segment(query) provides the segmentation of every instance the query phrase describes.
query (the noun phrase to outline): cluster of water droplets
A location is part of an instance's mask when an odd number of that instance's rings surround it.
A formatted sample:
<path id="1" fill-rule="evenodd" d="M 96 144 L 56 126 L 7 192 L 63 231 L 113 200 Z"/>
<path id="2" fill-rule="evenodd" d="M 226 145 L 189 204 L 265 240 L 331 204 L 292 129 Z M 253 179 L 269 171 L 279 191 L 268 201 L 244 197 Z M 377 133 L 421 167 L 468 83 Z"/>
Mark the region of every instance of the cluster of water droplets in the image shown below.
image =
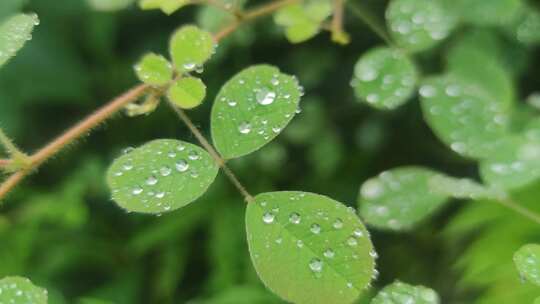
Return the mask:
<path id="1" fill-rule="evenodd" d="M 447 37 L 454 26 L 454 21 L 450 14 L 436 1 L 426 0 L 396 0 L 391 3 L 386 13 L 386 18 L 388 21 L 390 30 L 393 36 L 397 38 L 399 44 L 406 45 L 414 49 L 423 49 L 431 46 L 437 41 L 443 40 Z"/>
<path id="2" fill-rule="evenodd" d="M 29 279 L 23 278 L 11 279 L 7 278 L 0 281 L 0 303 L 3 303 L 7 304 L 12 303 L 31 303 L 42 304 L 46 303 L 47 295 L 47 290 L 33 286 Z"/>
<path id="3" fill-rule="evenodd" d="M 0 63 L 4 62 L 11 57 L 23 46 L 25 42 L 32 39 L 32 34 L 31 34 L 33 26 L 39 25 L 39 17 L 34 13 L 27 15 L 16 15 L 4 21 L 2 25 L 3 43 L 2 50 L 0 50 Z"/>
<path id="4" fill-rule="evenodd" d="M 418 286 L 418 287 L 399 282 L 395 282 L 382 290 L 376 297 L 373 301 L 374 304 L 396 303 L 405 304 L 425 303 L 426 304 L 435 304 L 439 303 L 439 298 L 437 294 L 432 290 L 426 287 Z"/>

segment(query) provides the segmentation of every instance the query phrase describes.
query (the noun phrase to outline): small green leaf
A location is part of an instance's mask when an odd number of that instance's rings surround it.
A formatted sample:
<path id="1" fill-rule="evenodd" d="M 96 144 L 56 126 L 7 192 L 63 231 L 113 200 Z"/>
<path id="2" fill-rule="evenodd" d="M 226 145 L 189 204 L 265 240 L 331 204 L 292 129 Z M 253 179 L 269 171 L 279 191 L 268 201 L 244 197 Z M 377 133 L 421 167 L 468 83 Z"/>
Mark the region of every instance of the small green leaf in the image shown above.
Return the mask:
<path id="1" fill-rule="evenodd" d="M 114 161 L 107 172 L 107 182 L 112 191 L 113 197 L 117 204 L 129 212 L 154 213 L 160 213 L 174 210 L 189 204 L 204 193 L 216 177 L 218 170 L 217 166 L 209 154 L 201 148 L 195 145 L 177 140 L 163 139 L 149 142 L 142 146 L 126 153 Z"/>
<path id="2" fill-rule="evenodd" d="M 370 105 L 378 109 L 387 110 L 395 109 L 407 101 L 411 96 L 417 81 L 418 76 L 415 66 L 407 56 L 399 51 L 386 48 L 375 48 L 362 55 L 356 64 L 354 71 L 354 76 L 351 83 L 354 88 L 357 97 L 365 101 Z"/>
<path id="3" fill-rule="evenodd" d="M 439 173 L 420 167 L 401 167 L 384 172 L 375 177 L 368 180 L 361 186 L 359 198 L 360 210 L 360 214 L 368 224 L 381 229 L 398 230 L 405 230 L 413 228 L 413 226 L 425 219 L 432 214 L 447 201 L 447 195 L 434 192 L 430 190 L 429 180 Z"/>
<path id="4" fill-rule="evenodd" d="M 508 106 L 494 99 L 479 87 L 471 84 L 464 80 L 452 75 L 428 78 L 420 88 L 422 112 L 427 123 L 437 136 L 454 151 L 463 156 L 474 158 L 481 158 L 489 156 L 493 151 L 497 140 L 506 135 L 508 122 Z"/>
<path id="5" fill-rule="evenodd" d="M 332 6 L 330 1 L 326 0 L 311 0 L 301 4 L 295 4 L 289 5 L 279 10 L 274 16 L 275 22 L 279 25 L 284 26 L 286 30 L 286 36 L 289 41 L 293 43 L 299 43 L 307 40 L 319 33 L 322 21 L 323 21 L 332 13 Z"/>
<path id="6" fill-rule="evenodd" d="M 246 225 L 248 241 L 251 257 L 258 275 L 268 288 L 288 302 L 312 304 L 345 303 L 352 303 L 368 285 L 373 276 L 376 253 L 373 249 L 368 232 L 353 211 L 342 204 L 327 197 L 311 193 L 293 191 L 264 193 L 257 196 L 254 202 L 248 204 L 246 216 Z"/>
<path id="7" fill-rule="evenodd" d="M 523 134 L 505 137 L 497 141 L 496 150 L 480 164 L 480 172 L 483 179 L 488 184 L 505 189 L 513 189 L 522 187 L 540 179 L 540 136 L 536 136 L 540 132 L 540 128 L 525 131 Z"/>
<path id="8" fill-rule="evenodd" d="M 527 244 L 520 248 L 514 255 L 513 259 L 516 266 L 521 276 L 528 281 L 536 285 L 540 286 L 540 244 Z"/>
<path id="9" fill-rule="evenodd" d="M 211 117 L 211 127 L 213 139 L 216 148 L 224 158 L 230 159 L 248 154 L 262 147 L 278 135 L 287 125 L 293 117 L 299 106 L 299 99 L 302 94 L 301 89 L 295 77 L 281 73 L 278 68 L 267 65 L 257 65 L 246 69 L 237 74 L 223 86 L 217 96 L 213 106 Z"/>
<path id="10" fill-rule="evenodd" d="M 452 14 L 446 10 L 437 0 L 393 0 L 389 5 L 386 12 L 386 18 L 389 30 L 396 43 L 407 50 L 413 52 L 421 51 L 433 47 L 448 36 L 453 29 L 456 23 Z"/>
<path id="11" fill-rule="evenodd" d="M 140 0 L 139 5 L 143 10 L 156 9 L 161 9 L 165 14 L 169 15 L 173 13 L 182 7 L 187 5 L 191 2 L 188 0 Z"/>
<path id="12" fill-rule="evenodd" d="M 474 200 L 483 199 L 499 199 L 504 198 L 506 194 L 497 189 L 485 186 L 469 178 L 456 178 L 437 173 L 428 180 L 430 191 L 443 195 L 459 199 L 470 199 Z"/>
<path id="13" fill-rule="evenodd" d="M 170 51 L 173 62 L 178 70 L 182 72 L 189 72 L 204 64 L 213 54 L 216 46 L 213 39 L 212 34 L 197 27 L 192 25 L 187 25 L 182 27 L 173 34 L 170 43 Z"/>
<path id="14" fill-rule="evenodd" d="M 531 7 L 524 10 L 523 15 L 517 20 L 518 22 L 514 25 L 514 29 L 517 40 L 522 43 L 528 45 L 536 45 L 540 44 L 540 11 L 533 7 Z"/>
<path id="15" fill-rule="evenodd" d="M 19 14 L 4 20 L 0 25 L 0 67 L 4 64 L 20 50 L 28 40 L 32 38 L 31 34 L 34 26 L 39 24 L 39 20 L 37 14 Z"/>
<path id="16" fill-rule="evenodd" d="M 87 0 L 90 6 L 96 10 L 101 11 L 108 11 L 108 12 L 120 10 L 124 9 L 133 3 L 136 0 Z"/>
<path id="17" fill-rule="evenodd" d="M 29 279 L 21 277 L 6 277 L 0 280 L 0 303 L 13 304 L 47 304 L 47 290 L 33 285 Z"/>
<path id="18" fill-rule="evenodd" d="M 162 56 L 152 53 L 148 53 L 150 54 L 145 55 L 135 67 L 136 74 L 141 81 L 150 85 L 157 86 L 162 86 L 168 83 L 172 79 L 173 75 L 173 71 L 172 66 L 169 61 Z"/>
<path id="19" fill-rule="evenodd" d="M 206 87 L 202 81 L 198 78 L 192 77 L 184 77 L 175 82 L 169 89 L 167 93 L 167 97 L 175 104 L 181 108 L 186 109 L 191 109 L 201 104 L 204 99 L 206 95 Z"/>
<path id="20" fill-rule="evenodd" d="M 398 281 L 397 281 L 382 289 L 372 301 L 371 304 L 403 304 L 407 303 L 422 304 L 436 304 L 440 303 L 439 297 L 435 291 L 429 288 L 420 285 L 416 286 L 411 285 Z"/>

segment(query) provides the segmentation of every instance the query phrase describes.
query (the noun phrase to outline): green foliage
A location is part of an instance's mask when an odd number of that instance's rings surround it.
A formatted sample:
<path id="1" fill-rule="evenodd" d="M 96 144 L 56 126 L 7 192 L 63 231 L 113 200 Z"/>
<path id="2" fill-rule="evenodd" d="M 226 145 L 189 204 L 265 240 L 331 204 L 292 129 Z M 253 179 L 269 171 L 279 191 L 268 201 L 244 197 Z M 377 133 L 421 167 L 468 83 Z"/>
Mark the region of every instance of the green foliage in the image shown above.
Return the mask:
<path id="1" fill-rule="evenodd" d="M 173 76 L 173 72 L 172 65 L 162 56 L 152 53 L 148 53 L 150 54 L 145 55 L 135 67 L 135 71 L 139 79 L 143 82 L 153 86 L 162 86 L 166 84 L 171 80 Z"/>
<path id="2" fill-rule="evenodd" d="M 177 30 L 173 35 L 170 41 L 170 54 L 176 69 L 181 72 L 189 72 L 194 70 L 201 66 L 211 57 L 214 52 L 216 45 L 211 34 L 193 25 L 186 25 Z"/>
<path id="3" fill-rule="evenodd" d="M 438 174 L 428 169 L 417 167 L 401 167 L 384 172 L 373 178 L 367 180 L 361 187 L 358 201 L 360 214 L 368 224 L 381 229 L 400 230 L 410 229 L 419 222 L 425 219 L 432 214 L 447 201 L 447 196 L 430 190 L 429 180 Z"/>
<path id="4" fill-rule="evenodd" d="M 278 68 L 267 65 L 257 65 L 243 70 L 230 79 L 221 89 L 216 97 L 212 110 L 211 119 L 212 137 L 216 148 L 224 158 L 228 159 L 242 156 L 257 150 L 275 138 L 291 120 L 298 109 L 302 90 L 296 78 L 280 72 Z"/>
<path id="5" fill-rule="evenodd" d="M 247 236 L 251 257 L 258 274 L 267 287 L 286 300 L 295 303 L 351 303 L 368 285 L 374 275 L 374 267 L 376 254 L 373 248 L 367 231 L 352 209 L 348 209 L 340 203 L 324 196 L 303 192 L 271 192 L 258 195 L 253 203 L 248 204 L 246 215 Z"/>
<path id="6" fill-rule="evenodd" d="M 526 280 L 534 284 L 540 286 L 540 245 L 536 244 L 527 244 L 520 248 L 514 255 L 513 259 L 516 266 L 521 276 Z"/>
<path id="7" fill-rule="evenodd" d="M 390 32 L 397 45 L 411 52 L 418 52 L 433 47 L 448 36 L 455 26 L 454 16 L 445 10 L 445 6 L 441 4 L 439 0 L 395 0 L 390 2 L 386 12 L 386 18 Z"/>
<path id="8" fill-rule="evenodd" d="M 415 66 L 406 55 L 397 50 L 386 48 L 377 48 L 363 54 L 355 66 L 353 79 L 351 83 L 355 90 L 357 97 L 378 109 L 389 110 L 395 109 L 407 101 L 411 96 L 413 92 L 418 78 Z"/>
<path id="9" fill-rule="evenodd" d="M 3 65 L 21 49 L 27 41 L 32 38 L 32 31 L 34 27 L 39 24 L 39 20 L 36 14 L 18 14 L 4 20 L 0 20 L 0 67 Z"/>
<path id="10" fill-rule="evenodd" d="M 189 0 L 139 0 L 139 5 L 143 10 L 154 9 L 161 9 L 165 14 L 169 15 L 186 5 L 189 4 Z"/>
<path id="11" fill-rule="evenodd" d="M 136 1 L 134 0 L 87 0 L 88 4 L 93 8 L 96 10 L 101 11 L 105 11 L 109 12 L 124 9 Z"/>
<path id="12" fill-rule="evenodd" d="M 285 28 L 285 33 L 288 40 L 293 43 L 299 43 L 308 40 L 318 34 L 321 28 L 321 23 L 331 15 L 332 11 L 332 3 L 328 0 L 310 0 L 303 3 L 289 5 L 278 11 L 275 15 L 275 22 Z"/>
<path id="13" fill-rule="evenodd" d="M 382 289 L 372 301 L 371 304 L 402 304 L 406 303 L 425 304 L 440 304 L 439 297 L 435 291 L 429 288 L 420 285 L 416 286 L 411 285 L 398 281 L 397 281 Z"/>
<path id="14" fill-rule="evenodd" d="M 0 302 L 4 303 L 21 304 L 31 303 L 34 304 L 47 304 L 47 291 L 44 289 L 33 285 L 29 279 L 21 277 L 6 277 L 0 280 Z"/>
<path id="15" fill-rule="evenodd" d="M 493 0 L 488 2 L 484 1 L 456 0 L 458 1 L 450 0 L 445 0 L 449 6 L 453 6 L 453 10 L 466 22 L 477 25 L 484 26 L 504 25 L 509 23 L 517 17 L 523 7 L 523 0 Z"/>
<path id="16" fill-rule="evenodd" d="M 201 148 L 192 144 L 176 140 L 154 140 L 140 147 L 127 152 L 113 162 L 107 173 L 107 181 L 112 191 L 114 200 L 123 208 L 129 212 L 156 213 L 162 213 L 178 209 L 190 203 L 202 195 L 214 180 L 218 171 L 216 164 L 209 154 Z"/>
<path id="17" fill-rule="evenodd" d="M 167 95 L 170 101 L 181 108 L 188 109 L 194 108 L 201 104 L 204 99 L 206 95 L 206 87 L 203 82 L 199 79 L 194 77 L 185 77 L 176 81 L 172 84 L 168 90 Z"/>

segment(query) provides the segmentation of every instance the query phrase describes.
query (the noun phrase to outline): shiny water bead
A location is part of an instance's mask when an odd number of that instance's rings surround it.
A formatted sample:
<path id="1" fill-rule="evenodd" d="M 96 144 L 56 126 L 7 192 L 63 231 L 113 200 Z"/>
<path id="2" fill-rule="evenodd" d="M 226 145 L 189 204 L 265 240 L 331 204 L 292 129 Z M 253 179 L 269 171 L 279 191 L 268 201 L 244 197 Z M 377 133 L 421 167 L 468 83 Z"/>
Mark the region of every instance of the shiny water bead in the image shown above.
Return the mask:
<path id="1" fill-rule="evenodd" d="M 301 218 L 300 214 L 299 214 L 295 212 L 294 212 L 292 213 L 291 213 L 289 217 L 289 221 L 293 224 L 299 224 L 301 222 Z"/>
<path id="2" fill-rule="evenodd" d="M 451 12 L 439 1 L 427 0 L 392 0 L 386 11 L 386 19 L 390 33 L 397 45 L 409 51 L 414 52 L 425 50 L 432 47 L 448 36 L 455 26 L 456 22 L 455 18 Z"/>
<path id="3" fill-rule="evenodd" d="M 154 213 L 158 214 L 177 209 L 191 202 L 204 193 L 217 174 L 217 165 L 206 151 L 194 145 L 174 140 L 156 140 L 148 143 L 115 160 L 109 169 L 107 175 L 107 182 L 112 190 L 114 201 L 121 207 L 130 212 Z M 162 200 L 167 196 L 167 202 Z M 123 171 L 122 175 L 115 174 Z"/>
<path id="4" fill-rule="evenodd" d="M 396 280 L 395 282 L 383 288 L 373 299 L 371 303 L 374 304 L 392 304 L 396 303 L 403 304 L 439 304 L 440 302 L 439 297 L 435 291 L 421 285 L 414 286 Z"/>
<path id="5" fill-rule="evenodd" d="M 316 258 L 315 258 L 311 260 L 309 264 L 310 269 L 315 272 L 321 272 L 323 268 L 323 263 L 320 259 Z"/>
<path id="6" fill-rule="evenodd" d="M 407 56 L 399 51 L 388 48 L 375 48 L 362 55 L 355 66 L 353 79 L 351 83 L 358 98 L 375 108 L 383 110 L 391 110 L 397 108 L 408 100 L 414 91 L 418 76 L 414 65 Z"/>

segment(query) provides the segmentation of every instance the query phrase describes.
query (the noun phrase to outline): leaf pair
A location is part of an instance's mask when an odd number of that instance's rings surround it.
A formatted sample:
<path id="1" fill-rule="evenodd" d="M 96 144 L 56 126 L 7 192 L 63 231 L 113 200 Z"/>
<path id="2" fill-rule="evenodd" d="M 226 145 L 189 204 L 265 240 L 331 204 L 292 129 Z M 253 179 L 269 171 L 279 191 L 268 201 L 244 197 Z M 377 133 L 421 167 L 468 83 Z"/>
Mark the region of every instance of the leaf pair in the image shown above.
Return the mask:
<path id="1" fill-rule="evenodd" d="M 274 19 L 277 24 L 284 27 L 286 36 L 289 41 L 293 43 L 299 43 L 310 39 L 319 33 L 322 22 L 330 16 L 332 12 L 332 3 L 328 0 L 310 0 L 300 4 L 291 4 L 279 10 L 275 15 Z"/>

